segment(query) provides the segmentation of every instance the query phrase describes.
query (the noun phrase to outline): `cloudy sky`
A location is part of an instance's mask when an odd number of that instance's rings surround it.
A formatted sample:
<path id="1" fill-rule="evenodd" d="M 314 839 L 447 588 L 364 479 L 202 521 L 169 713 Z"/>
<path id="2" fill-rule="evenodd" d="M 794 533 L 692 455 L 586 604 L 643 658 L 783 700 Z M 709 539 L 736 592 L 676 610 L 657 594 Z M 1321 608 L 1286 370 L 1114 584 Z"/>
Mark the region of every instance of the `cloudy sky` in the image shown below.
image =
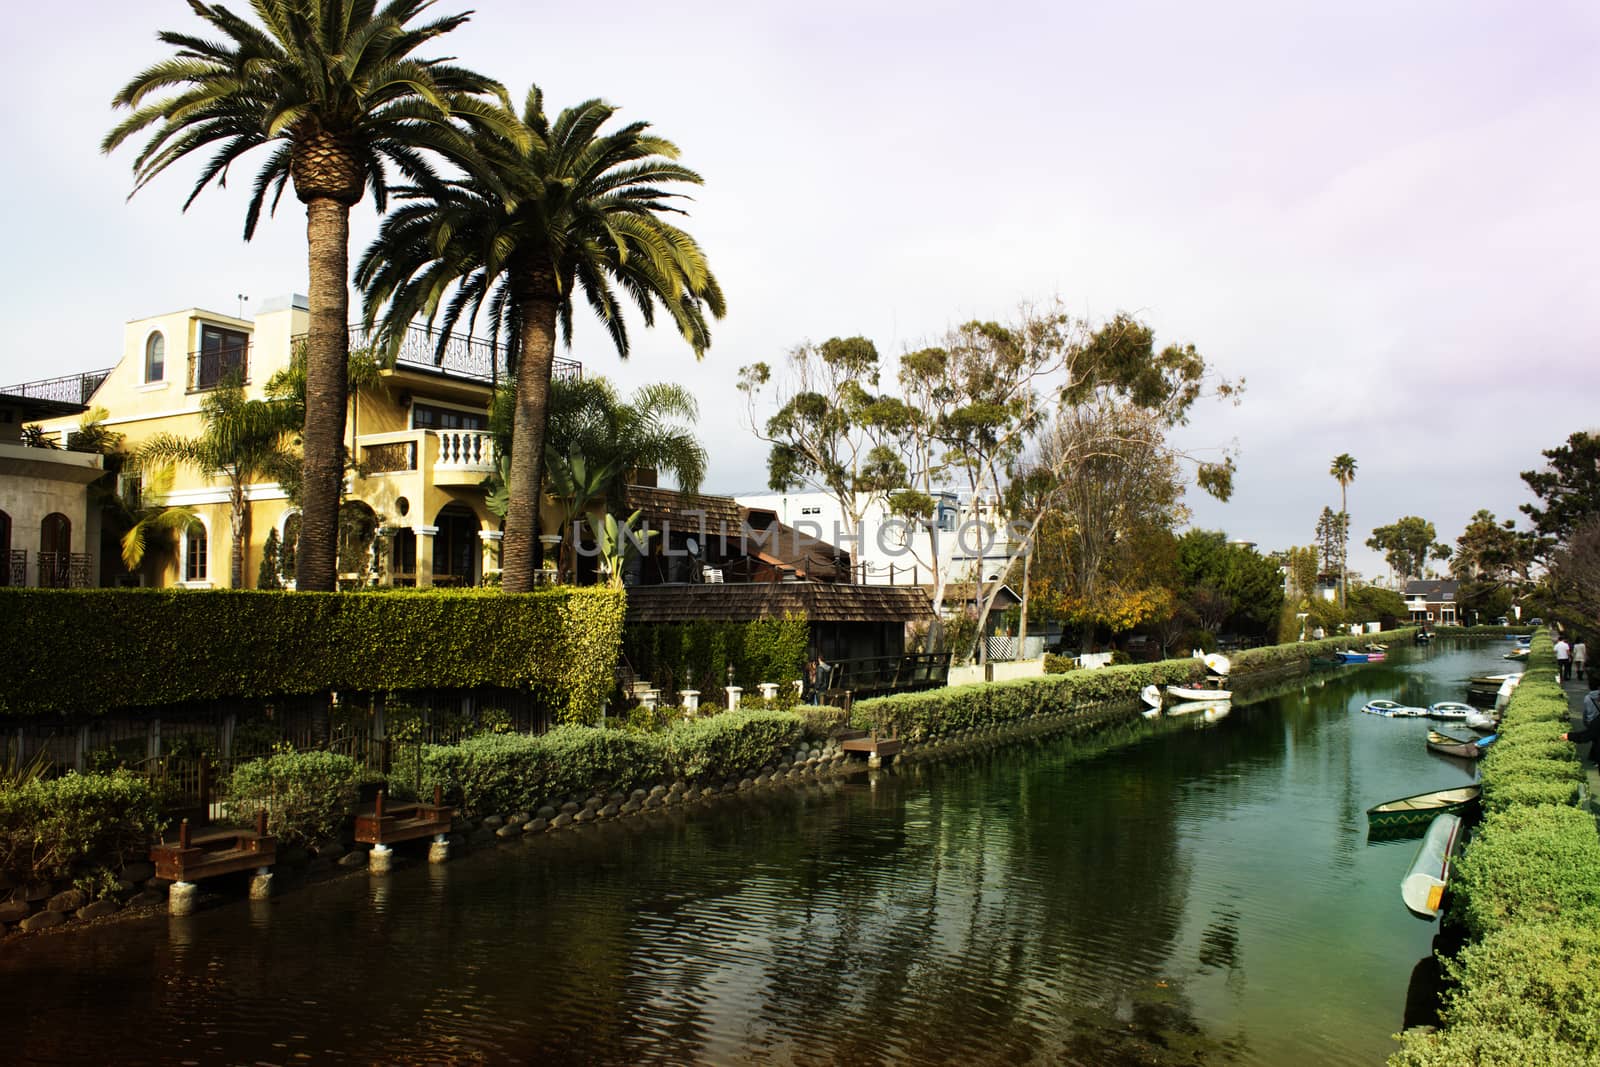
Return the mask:
<path id="1" fill-rule="evenodd" d="M 699 365 L 673 333 L 637 334 L 631 362 L 621 366 L 593 320 L 579 319 L 574 356 L 627 384 L 673 378 L 697 389 L 713 461 L 708 489 L 735 493 L 764 486 L 764 453 L 743 428 L 732 383 L 741 364 L 778 357 L 797 341 L 862 333 L 895 354 L 971 317 L 1002 318 L 1019 300 L 1059 298 L 1085 317 L 1136 311 L 1166 340 L 1193 342 L 1225 373 L 1249 383 L 1242 406 L 1198 411 L 1185 443 L 1239 448 L 1238 490 L 1229 504 L 1194 499 L 1195 522 L 1274 548 L 1308 542 L 1320 507 L 1338 501 L 1328 462 L 1348 450 L 1360 464 L 1349 502 L 1358 539 L 1404 514 L 1424 515 L 1451 541 L 1478 507 L 1508 516 L 1527 497 L 1517 474 L 1572 431 L 1599 426 L 1600 200 L 1600 9 L 1579 3 L 1106 4 L 993 2 L 541 5 L 484 0 L 447 50 L 506 83 L 516 98 L 536 79 L 553 107 L 600 95 L 656 125 L 707 178 L 689 220 L 726 289 L 730 312 Z M 164 54 L 154 31 L 198 26 L 180 0 L 90 1 L 66 8 L 33 5 L 12 14 L 0 58 L 13 105 L 0 119 L 8 166 L 0 170 L 7 234 L 0 383 L 52 376 L 114 363 L 124 320 L 192 304 L 228 312 L 306 286 L 302 212 L 290 202 L 248 247 L 239 241 L 247 174 L 180 215 L 185 167 L 128 201 L 130 152 L 102 158 L 96 144 L 114 119 L 107 102 L 131 73 Z M 377 226 L 369 202 L 352 217 L 357 251 Z M 1383 565 L 1362 547 L 1352 565 L 1374 575 Z"/>

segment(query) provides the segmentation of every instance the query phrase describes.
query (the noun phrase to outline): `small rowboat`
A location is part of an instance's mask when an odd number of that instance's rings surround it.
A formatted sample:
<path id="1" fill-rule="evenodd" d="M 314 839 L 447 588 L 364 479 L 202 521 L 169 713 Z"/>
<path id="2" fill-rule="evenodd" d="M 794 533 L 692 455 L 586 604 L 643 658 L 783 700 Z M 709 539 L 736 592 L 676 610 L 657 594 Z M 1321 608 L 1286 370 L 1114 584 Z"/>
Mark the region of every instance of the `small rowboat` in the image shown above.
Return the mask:
<path id="1" fill-rule="evenodd" d="M 1369 828 L 1380 829 L 1425 828 L 1436 815 L 1444 813 L 1459 813 L 1478 801 L 1480 794 L 1480 785 L 1470 785 L 1417 794 L 1386 802 L 1367 809 Z"/>
<path id="2" fill-rule="evenodd" d="M 1417 917 L 1431 921 L 1441 915 L 1443 894 L 1449 883 L 1454 856 L 1460 846 L 1462 837 L 1462 819 L 1456 814 L 1444 813 L 1434 817 L 1401 884 L 1401 894 L 1406 907 Z"/>
<path id="3" fill-rule="evenodd" d="M 1386 644 L 1378 643 L 1368 643 L 1365 647 L 1368 652 L 1386 652 L 1388 647 Z"/>
<path id="4" fill-rule="evenodd" d="M 1468 722 L 1478 712 L 1472 706 L 1461 702 L 1443 701 L 1433 704 L 1428 710 L 1429 717 L 1437 719 Z"/>
<path id="5" fill-rule="evenodd" d="M 1474 710 L 1464 720 L 1466 727 L 1488 733 L 1492 733 L 1497 730 L 1499 723 L 1499 718 L 1495 715 Z"/>
<path id="6" fill-rule="evenodd" d="M 1522 660 L 1528 658 L 1530 651 L 1527 647 L 1520 647 L 1508 653 L 1503 658 L 1510 660 Z"/>
<path id="7" fill-rule="evenodd" d="M 1480 758 L 1488 745 L 1495 740 L 1496 735 L 1473 739 L 1464 739 L 1434 731 L 1429 731 L 1426 744 L 1430 750 L 1443 754 L 1468 759 Z"/>
<path id="8" fill-rule="evenodd" d="M 1360 710 L 1367 713 L 1388 717 L 1425 717 L 1429 714 L 1428 709 L 1403 705 L 1391 700 L 1383 699 L 1375 699 L 1368 702 L 1362 706 Z"/>
<path id="9" fill-rule="evenodd" d="M 1520 678 L 1520 673 L 1505 673 L 1499 674 L 1473 676 L 1469 678 L 1468 683 L 1470 687 L 1480 688 L 1490 690 L 1497 690 L 1507 680 L 1514 677 Z"/>
<path id="10" fill-rule="evenodd" d="M 1362 663 L 1369 662 L 1370 658 L 1369 653 L 1352 651 L 1347 650 L 1334 653 L 1343 663 Z"/>
<path id="11" fill-rule="evenodd" d="M 1178 700 L 1212 703 L 1231 700 L 1231 690 L 1221 689 L 1210 689 L 1188 686 L 1167 685 L 1166 690 L 1167 695 Z"/>

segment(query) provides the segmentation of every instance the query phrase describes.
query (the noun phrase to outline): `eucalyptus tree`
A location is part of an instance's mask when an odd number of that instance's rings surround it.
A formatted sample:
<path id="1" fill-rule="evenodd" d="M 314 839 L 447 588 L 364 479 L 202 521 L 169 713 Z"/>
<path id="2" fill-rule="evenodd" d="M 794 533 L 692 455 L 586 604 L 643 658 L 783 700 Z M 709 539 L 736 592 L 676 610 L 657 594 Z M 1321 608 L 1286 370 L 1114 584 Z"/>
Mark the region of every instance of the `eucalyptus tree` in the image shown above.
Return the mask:
<path id="1" fill-rule="evenodd" d="M 517 382 L 503 557 L 503 587 L 512 592 L 531 589 L 553 362 L 558 333 L 571 345 L 574 297 L 580 290 L 607 330 L 620 357 L 626 358 L 630 348 L 623 301 L 635 306 L 646 326 L 653 325 L 658 304 L 668 314 L 698 358 L 711 345 L 707 316 L 722 317 L 724 297 L 697 241 L 665 216 L 685 213 L 678 203 L 687 196 L 667 186 L 703 184 L 700 175 L 678 163 L 679 149 L 638 121 L 605 133 L 601 130 L 618 109 L 597 99 L 564 110 L 552 124 L 545 114 L 542 92 L 534 85 L 519 116 L 507 111 L 499 127 L 475 129 L 463 179 L 426 178 L 396 193 L 403 202 L 386 220 L 356 268 L 368 326 L 376 325 L 380 346 L 394 351 L 416 318 L 437 330 L 439 353 L 458 328 L 469 330 L 484 312 L 497 345 L 503 340 Z"/>
<path id="2" fill-rule="evenodd" d="M 418 22 L 433 0 L 393 0 L 380 9 L 374 0 L 251 0 L 259 25 L 221 6 L 189 0 L 211 37 L 165 30 L 157 38 L 177 51 L 134 76 L 114 97 L 113 106 L 131 112 L 102 140 L 102 151 L 110 152 L 138 133 L 153 130 L 134 161 L 135 193 L 177 161 L 199 152 L 209 152 L 184 206 L 185 210 L 209 184 L 224 185 L 231 166 L 254 149 L 266 148 L 245 213 L 244 240 L 252 239 L 264 207 L 273 213 L 288 185 L 306 208 L 309 279 L 308 389 L 304 424 L 305 490 L 297 588 L 308 590 L 334 589 L 347 402 L 349 210 L 370 190 L 378 211 L 386 209 L 389 165 L 415 181 L 432 174 L 426 150 L 458 157 L 461 138 L 452 116 L 476 127 L 497 121 L 486 95 L 505 96 L 497 82 L 441 59 L 417 58 L 416 50 L 467 21 L 467 13 Z"/>
<path id="3" fill-rule="evenodd" d="M 1347 538 L 1349 525 L 1347 505 L 1347 487 L 1354 479 L 1358 463 L 1349 453 L 1342 453 L 1332 461 L 1329 472 L 1339 484 L 1341 491 L 1341 505 L 1340 514 Z M 1345 607 L 1347 603 L 1347 545 L 1342 545 L 1340 559 L 1340 607 Z"/>
<path id="4" fill-rule="evenodd" d="M 202 428 L 200 436 L 190 438 L 164 432 L 145 440 L 134 456 L 140 470 L 158 470 L 164 467 L 186 467 L 206 477 L 225 479 L 229 506 L 230 530 L 230 588 L 243 588 L 245 548 L 249 506 L 248 487 L 260 481 L 279 481 L 298 459 L 287 444 L 297 425 L 291 405 L 282 402 L 247 399 L 236 378 L 207 394 L 201 404 Z M 129 549 L 125 541 L 125 563 Z"/>

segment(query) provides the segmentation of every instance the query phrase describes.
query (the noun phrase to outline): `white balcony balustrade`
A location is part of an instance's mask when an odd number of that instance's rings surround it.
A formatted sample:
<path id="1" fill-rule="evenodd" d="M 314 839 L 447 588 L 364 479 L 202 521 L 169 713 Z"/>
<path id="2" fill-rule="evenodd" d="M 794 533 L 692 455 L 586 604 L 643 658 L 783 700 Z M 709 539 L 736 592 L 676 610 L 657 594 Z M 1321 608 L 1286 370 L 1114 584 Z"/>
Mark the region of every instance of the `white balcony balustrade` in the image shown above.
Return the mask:
<path id="1" fill-rule="evenodd" d="M 495 470 L 496 452 L 493 435 L 487 431 L 467 430 L 430 430 L 431 434 L 439 439 L 439 450 L 435 469 L 441 471 L 461 471 L 484 475 L 491 473 Z"/>

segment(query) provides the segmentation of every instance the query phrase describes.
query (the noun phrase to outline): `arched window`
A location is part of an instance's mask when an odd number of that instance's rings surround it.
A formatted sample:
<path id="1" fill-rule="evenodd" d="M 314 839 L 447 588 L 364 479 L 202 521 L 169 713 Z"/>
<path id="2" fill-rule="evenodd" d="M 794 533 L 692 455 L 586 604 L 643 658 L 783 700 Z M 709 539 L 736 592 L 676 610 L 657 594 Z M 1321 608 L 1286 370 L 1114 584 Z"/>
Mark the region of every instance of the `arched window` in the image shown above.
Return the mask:
<path id="1" fill-rule="evenodd" d="M 206 528 L 200 520 L 190 525 L 183 535 L 180 565 L 180 571 L 183 583 L 208 583 L 208 536 Z"/>
<path id="2" fill-rule="evenodd" d="M 11 554 L 11 519 L 6 512 L 0 510 L 0 586 L 25 584 L 25 575 L 13 576 L 13 564 Z"/>
<path id="3" fill-rule="evenodd" d="M 145 353 L 145 382 L 151 382 L 164 380 L 164 335 L 158 331 L 151 334 L 147 341 Z"/>

